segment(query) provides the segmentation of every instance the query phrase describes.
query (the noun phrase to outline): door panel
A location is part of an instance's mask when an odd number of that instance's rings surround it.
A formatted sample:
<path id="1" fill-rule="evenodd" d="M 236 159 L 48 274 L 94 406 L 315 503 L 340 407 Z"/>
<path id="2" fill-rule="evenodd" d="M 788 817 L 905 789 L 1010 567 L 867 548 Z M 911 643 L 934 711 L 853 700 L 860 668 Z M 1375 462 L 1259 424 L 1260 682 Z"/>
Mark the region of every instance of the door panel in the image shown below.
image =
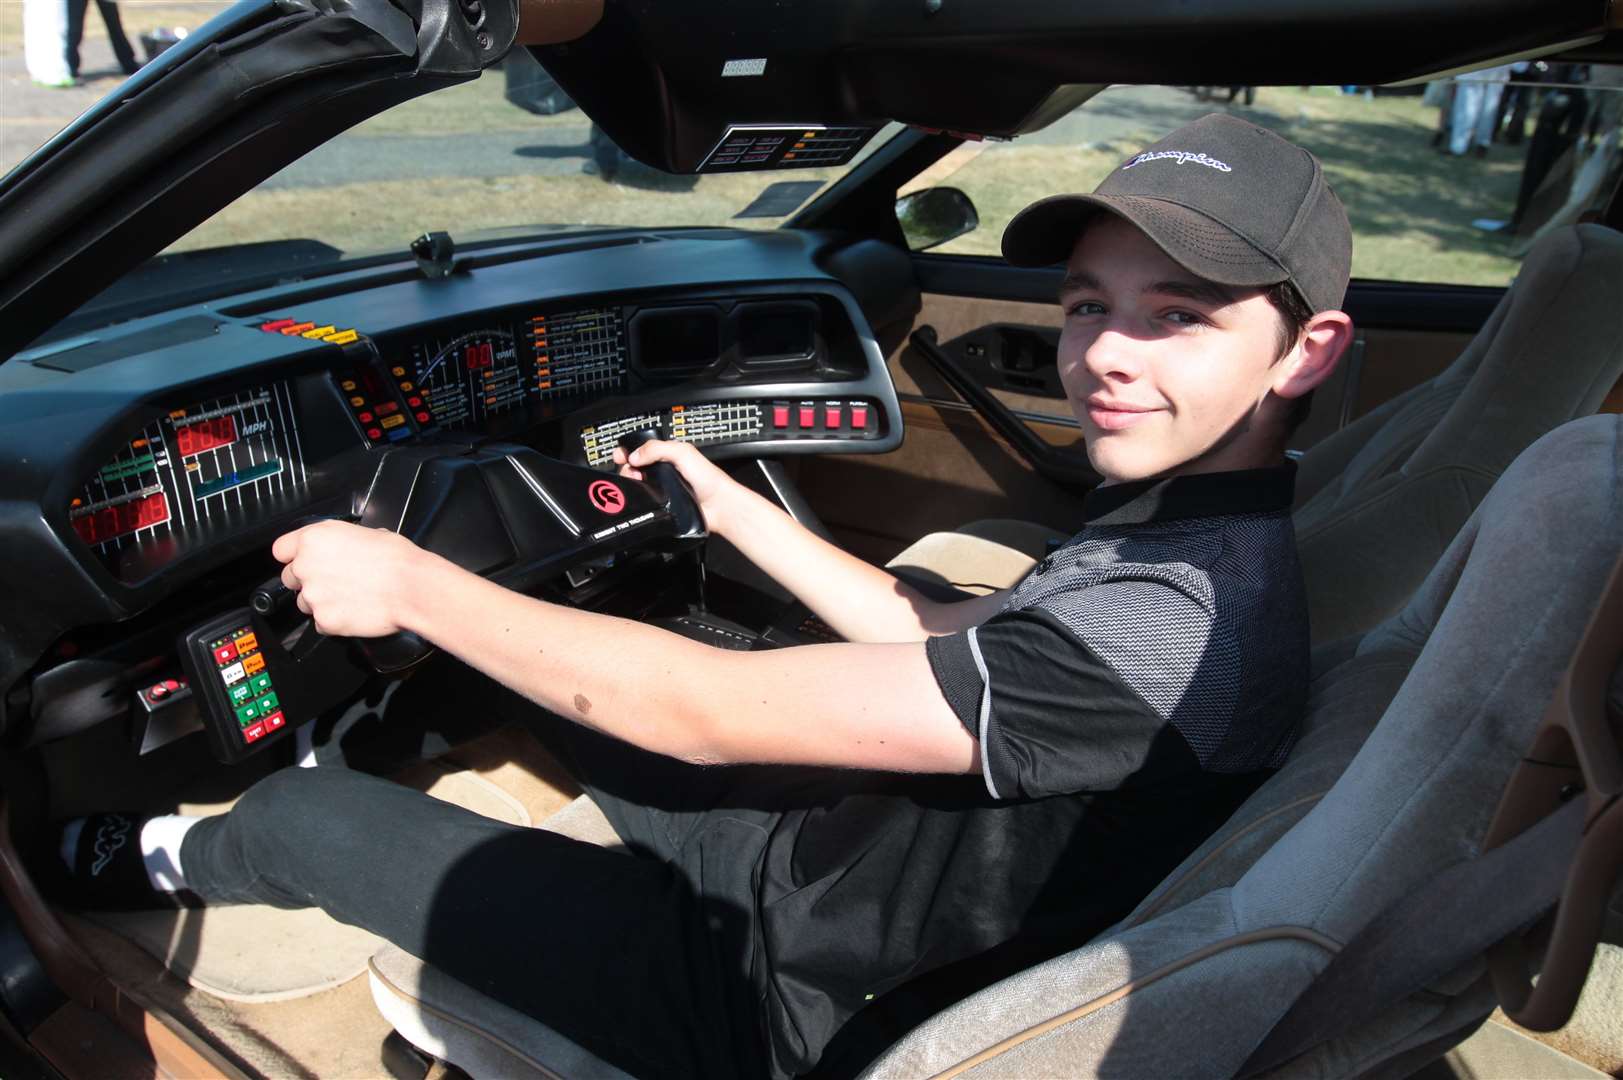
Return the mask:
<path id="1" fill-rule="evenodd" d="M 798 473 L 804 493 L 838 540 L 865 558 L 881 563 L 926 532 L 947 530 L 983 518 L 1018 518 L 1071 533 L 1080 525 L 1081 494 L 1045 480 L 960 398 L 903 334 L 887 360 L 907 426 L 902 448 L 888 455 L 808 459 Z M 920 279 L 937 290 L 925 292 L 912 328 L 934 327 L 939 345 L 967 367 L 985 373 L 990 393 L 1022 419 L 1043 442 L 1086 458 L 1079 428 L 1066 400 L 1047 391 L 1023 392 L 997 383 L 1030 376 L 1035 384 L 1055 382 L 1052 352 L 1038 363 L 1049 365 L 1046 380 L 1022 368 L 1040 351 L 1033 342 L 1056 346 L 1063 314 L 1053 299 L 1059 271 L 1014 270 L 991 260 L 919 256 Z M 1463 314 L 1485 319 L 1496 298 L 1479 289 L 1446 305 L 1428 303 L 1437 286 L 1419 287 L 1406 298 L 1391 283 L 1353 284 L 1346 304 L 1358 327 L 1357 340 L 1332 378 L 1318 390 L 1310 417 L 1292 440 L 1292 450 L 1303 450 L 1387 400 L 1436 375 L 1456 359 L 1474 336 L 1461 326 Z M 984 289 L 988 296 L 963 296 L 962 288 Z M 1005 356 L 1011 339 L 1023 356 Z M 1423 328 L 1428 313 L 1440 324 L 1434 329 Z M 1360 321 L 1361 308 L 1372 321 Z"/>

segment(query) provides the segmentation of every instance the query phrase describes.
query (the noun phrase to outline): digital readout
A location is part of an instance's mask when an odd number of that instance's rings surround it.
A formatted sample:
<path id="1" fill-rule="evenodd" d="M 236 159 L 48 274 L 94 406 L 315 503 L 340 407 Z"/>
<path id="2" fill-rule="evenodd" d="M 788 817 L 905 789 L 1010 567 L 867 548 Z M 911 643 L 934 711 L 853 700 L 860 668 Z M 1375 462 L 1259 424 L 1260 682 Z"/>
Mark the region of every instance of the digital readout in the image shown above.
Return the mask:
<path id="1" fill-rule="evenodd" d="M 74 513 L 70 518 L 73 528 L 87 544 L 97 545 L 127 534 L 165 522 L 169 519 L 169 506 L 161 485 L 119 501 L 88 507 Z"/>
<path id="2" fill-rule="evenodd" d="M 181 457 L 186 457 L 227 446 L 236 442 L 238 437 L 235 415 L 222 415 L 184 426 L 175 426 L 176 447 Z"/>

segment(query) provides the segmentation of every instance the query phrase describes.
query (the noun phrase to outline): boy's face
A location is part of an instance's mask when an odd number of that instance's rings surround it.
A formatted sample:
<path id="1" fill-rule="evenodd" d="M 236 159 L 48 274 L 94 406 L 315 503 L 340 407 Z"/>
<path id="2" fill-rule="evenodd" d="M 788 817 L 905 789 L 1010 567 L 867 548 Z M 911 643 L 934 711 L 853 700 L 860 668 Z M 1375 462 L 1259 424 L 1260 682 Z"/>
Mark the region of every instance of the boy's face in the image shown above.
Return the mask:
<path id="1" fill-rule="evenodd" d="M 1073 247 L 1059 301 L 1066 315 L 1058 352 L 1059 373 L 1085 437 L 1090 463 L 1109 482 L 1278 464 L 1280 423 L 1260 410 L 1276 380 L 1281 317 L 1259 289 L 1217 285 L 1199 278 L 1173 261 L 1136 227 L 1113 215 L 1102 214 L 1089 223 Z"/>

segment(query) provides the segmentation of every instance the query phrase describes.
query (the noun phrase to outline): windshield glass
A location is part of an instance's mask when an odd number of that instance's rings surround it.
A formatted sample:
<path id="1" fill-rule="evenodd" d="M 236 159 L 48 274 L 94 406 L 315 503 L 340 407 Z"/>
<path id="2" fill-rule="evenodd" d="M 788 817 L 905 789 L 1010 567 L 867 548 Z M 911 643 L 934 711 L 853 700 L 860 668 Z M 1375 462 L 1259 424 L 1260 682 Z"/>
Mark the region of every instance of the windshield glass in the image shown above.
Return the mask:
<path id="1" fill-rule="evenodd" d="M 620 151 L 521 48 L 480 79 L 410 101 L 366 121 L 290 165 L 172 244 L 170 253 L 272 240 L 315 239 L 346 254 L 403 250 L 415 236 L 444 229 L 460 242 L 483 235 L 585 226 L 721 226 L 772 228 L 849 167 L 715 175 L 669 175 L 642 165 Z M 892 133 L 884 131 L 864 148 L 864 157 Z"/>
<path id="2" fill-rule="evenodd" d="M 516 49 L 498 66 L 473 81 L 405 102 L 352 128 L 260 183 L 88 303 L 48 338 L 180 303 L 336 268 L 356 258 L 403 251 L 424 232 L 446 231 L 460 248 L 470 243 L 588 228 L 637 226 L 773 228 L 902 129 L 897 124 L 881 130 L 846 167 L 707 175 L 669 175 L 642 165 L 622 152 L 571 100 L 524 49 Z M 8 169 L 71 118 L 65 105 L 78 112 L 114 87 L 119 73 L 113 46 L 87 21 L 78 86 L 62 89 L 31 83 L 22 88 L 47 120 L 26 130 L 11 124 L 0 169 Z M 186 6 L 165 10 L 183 18 Z M 209 4 L 193 24 L 215 11 Z"/>

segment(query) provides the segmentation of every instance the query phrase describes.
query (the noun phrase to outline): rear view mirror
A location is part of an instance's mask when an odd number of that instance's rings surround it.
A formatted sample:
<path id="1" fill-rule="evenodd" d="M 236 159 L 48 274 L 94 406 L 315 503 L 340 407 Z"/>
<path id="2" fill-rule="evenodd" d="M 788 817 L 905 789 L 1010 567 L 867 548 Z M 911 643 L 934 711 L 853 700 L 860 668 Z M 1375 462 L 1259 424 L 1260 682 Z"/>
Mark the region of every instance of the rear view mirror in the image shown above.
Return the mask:
<path id="1" fill-rule="evenodd" d="M 957 188 L 936 187 L 910 193 L 896 200 L 895 213 L 911 251 L 920 251 L 935 247 L 972 231 L 980 225 L 978 215 L 969 197 Z"/>

